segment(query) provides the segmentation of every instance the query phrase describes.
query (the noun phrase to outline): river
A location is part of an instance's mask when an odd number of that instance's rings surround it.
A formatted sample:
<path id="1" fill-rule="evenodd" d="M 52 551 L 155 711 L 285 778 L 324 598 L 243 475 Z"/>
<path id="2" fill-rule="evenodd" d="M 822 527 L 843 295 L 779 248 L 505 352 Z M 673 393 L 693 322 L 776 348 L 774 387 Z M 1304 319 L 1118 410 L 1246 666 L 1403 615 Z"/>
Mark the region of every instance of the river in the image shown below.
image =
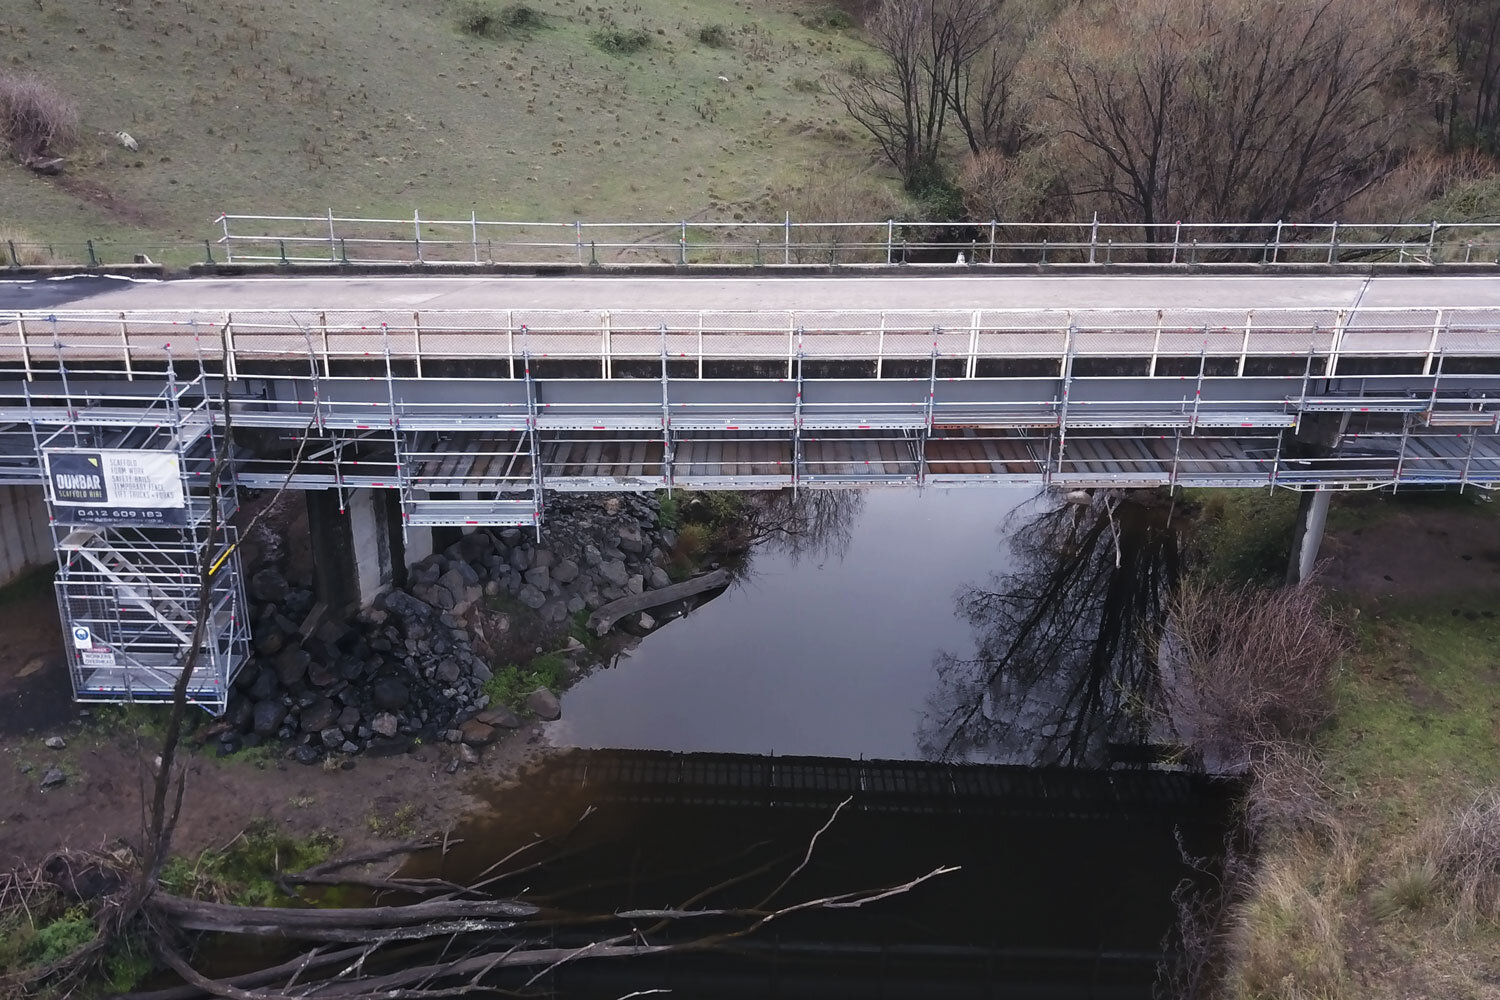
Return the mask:
<path id="1" fill-rule="evenodd" d="M 1131 751 L 1150 734 L 1134 712 L 1153 682 L 1145 635 L 1177 568 L 1170 504 L 1127 505 L 1101 497 L 1075 504 L 1022 491 L 888 491 L 849 495 L 826 536 L 757 546 L 728 591 L 649 633 L 632 651 L 582 678 L 563 695 L 563 715 L 544 735 L 561 752 L 514 786 L 476 788 L 491 804 L 454 833 L 463 840 L 438 867 L 419 859 L 412 871 L 470 880 L 515 850 L 526 862 L 515 886 L 575 916 L 677 904 L 712 885 L 715 905 L 753 906 L 782 882 L 842 800 L 849 800 L 781 901 L 892 884 L 945 865 L 959 870 L 866 909 L 807 913 L 731 947 L 660 960 L 571 964 L 551 977 L 553 996 L 610 998 L 648 990 L 684 997 L 1149 997 L 1177 915 L 1173 889 L 1203 877 L 1184 857 L 1214 857 L 1229 829 L 1233 785 L 1137 765 L 1148 756 Z"/>

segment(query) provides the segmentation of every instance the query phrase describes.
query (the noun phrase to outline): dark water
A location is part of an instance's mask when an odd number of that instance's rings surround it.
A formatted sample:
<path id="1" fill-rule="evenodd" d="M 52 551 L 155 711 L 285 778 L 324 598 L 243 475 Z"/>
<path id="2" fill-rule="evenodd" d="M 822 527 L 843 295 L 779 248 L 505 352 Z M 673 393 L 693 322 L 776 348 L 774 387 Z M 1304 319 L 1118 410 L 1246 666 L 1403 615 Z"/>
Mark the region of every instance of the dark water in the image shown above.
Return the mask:
<path id="1" fill-rule="evenodd" d="M 976 640 L 957 603 L 962 587 L 1009 569 L 1013 561 L 1004 531 L 1016 511 L 1035 507 L 1035 491 L 978 489 L 939 491 L 884 490 L 868 492 L 853 519 L 846 551 L 805 555 L 769 547 L 752 553 L 747 575 L 728 592 L 648 636 L 631 655 L 581 681 L 566 693 L 563 719 L 548 728 L 553 744 L 574 746 L 908 758 L 919 757 L 919 731 L 935 684 L 934 659 L 943 649 L 971 654 Z"/>
<path id="2" fill-rule="evenodd" d="M 947 864 L 962 869 L 868 908 L 807 913 L 731 946 L 671 959 L 571 965 L 548 980 L 556 996 L 608 998 L 658 988 L 678 997 L 1149 997 L 1175 921 L 1174 887 L 1201 877 L 1183 858 L 1215 856 L 1228 829 L 1232 785 L 1123 764 L 1154 730 L 1138 708 L 1153 692 L 1149 635 L 1177 566 L 1170 505 L 1102 498 L 1076 505 L 1022 491 L 874 492 L 844 502 L 822 538 L 757 548 L 734 588 L 647 636 L 632 654 L 582 680 L 563 697 L 564 718 L 547 730 L 554 745 L 611 749 L 564 753 L 513 788 L 492 791 L 493 807 L 457 832 L 467 840 L 440 867 L 449 878 L 465 879 L 540 837 L 516 886 L 572 915 L 675 905 L 729 879 L 732 884 L 707 897 L 716 905 L 753 905 L 791 871 L 846 793 L 852 797 L 784 901 L 898 883 Z"/>

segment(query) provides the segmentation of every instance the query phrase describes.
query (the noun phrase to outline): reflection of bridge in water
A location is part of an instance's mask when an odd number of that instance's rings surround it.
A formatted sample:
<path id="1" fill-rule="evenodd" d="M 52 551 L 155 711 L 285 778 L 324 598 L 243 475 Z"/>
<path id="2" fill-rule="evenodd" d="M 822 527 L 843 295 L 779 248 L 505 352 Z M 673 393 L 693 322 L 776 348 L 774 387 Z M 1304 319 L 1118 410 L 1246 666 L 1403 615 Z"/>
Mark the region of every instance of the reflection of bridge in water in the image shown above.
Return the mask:
<path id="1" fill-rule="evenodd" d="M 1488 277 L 875 277 L 852 278 L 374 278 L 183 280 L 128 285 L 56 282 L 0 287 L 0 484 L 40 484 L 45 453 L 68 447 L 172 453 L 193 532 L 204 529 L 212 491 L 232 513 L 238 486 L 313 490 L 312 521 L 323 564 L 367 600 L 397 566 L 430 552 L 434 527 L 539 524 L 548 491 L 829 488 L 884 486 L 1281 487 L 1313 493 L 1301 563 L 1310 565 L 1328 489 L 1453 485 L 1491 489 L 1500 481 L 1500 286 Z M 90 523 L 73 507 L 51 503 L 66 623 L 97 626 L 133 663 L 92 686 L 100 697 L 164 691 L 196 597 L 180 589 L 194 547 L 180 532 Z M 216 606 L 219 664 L 237 664 L 245 647 L 233 549 Z M 210 456 L 232 422 L 233 475 L 215 483 Z M 200 698 L 221 705 L 231 668 L 218 666 Z"/>
<path id="2" fill-rule="evenodd" d="M 760 901 L 804 856 L 810 838 L 846 797 L 852 800 L 818 839 L 811 861 L 780 897 L 784 903 L 899 882 L 944 864 L 962 870 L 875 905 L 796 916 L 714 953 L 624 966 L 575 963 L 557 983 L 563 995 L 615 998 L 636 989 L 659 987 L 690 997 L 984 997 L 1148 997 L 1175 914 L 1170 892 L 1189 872 L 1176 841 L 1200 857 L 1220 852 L 1237 783 L 1149 769 L 1102 771 L 835 758 L 573 749 L 545 759 L 504 795 L 493 818 L 454 833 L 464 840 L 445 861 L 419 859 L 410 874 L 440 874 L 461 881 L 527 841 L 571 831 L 528 853 L 527 890 L 543 898 L 561 890 L 575 910 L 616 910 L 690 897 L 725 878 L 713 905 Z M 738 881 L 768 859 L 781 859 L 767 871 Z"/>

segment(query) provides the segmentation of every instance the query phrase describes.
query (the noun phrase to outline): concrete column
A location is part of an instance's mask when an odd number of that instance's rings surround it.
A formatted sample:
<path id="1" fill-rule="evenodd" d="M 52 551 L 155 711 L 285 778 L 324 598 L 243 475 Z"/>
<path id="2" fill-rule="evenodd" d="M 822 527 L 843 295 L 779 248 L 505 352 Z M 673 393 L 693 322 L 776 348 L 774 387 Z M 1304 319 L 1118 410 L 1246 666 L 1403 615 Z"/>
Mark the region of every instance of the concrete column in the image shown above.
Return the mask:
<path id="1" fill-rule="evenodd" d="M 434 552 L 433 529 L 428 526 L 408 526 L 405 530 L 404 559 L 406 567 L 411 567 Z"/>
<path id="2" fill-rule="evenodd" d="M 1303 583 L 1313 575 L 1333 491 L 1325 490 L 1303 492 L 1294 533 L 1292 550 L 1288 570 L 1287 581 L 1290 585 Z"/>
<path id="3" fill-rule="evenodd" d="M 390 491 L 362 489 L 345 494 L 345 511 L 338 510 L 338 493 L 332 490 L 308 491 L 307 498 L 316 587 L 319 597 L 332 612 L 367 606 L 381 593 L 404 580 L 406 562 L 401 543 L 399 514 L 393 515 Z"/>
<path id="4" fill-rule="evenodd" d="M 34 569 L 52 562 L 53 555 L 52 540 L 48 527 L 48 512 L 43 489 L 32 486 L 0 486 L 0 585 L 4 585 Z"/>

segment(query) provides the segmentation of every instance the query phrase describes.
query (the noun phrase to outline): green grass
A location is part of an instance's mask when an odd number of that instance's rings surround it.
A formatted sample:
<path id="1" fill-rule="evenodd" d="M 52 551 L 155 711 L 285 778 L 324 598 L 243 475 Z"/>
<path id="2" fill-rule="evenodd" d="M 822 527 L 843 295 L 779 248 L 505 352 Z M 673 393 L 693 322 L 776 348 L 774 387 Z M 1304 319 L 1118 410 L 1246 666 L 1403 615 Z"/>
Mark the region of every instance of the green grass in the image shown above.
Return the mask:
<path id="1" fill-rule="evenodd" d="M 831 154 L 869 154 L 830 95 L 794 85 L 833 71 L 869 48 L 850 34 L 805 25 L 791 0 L 745 8 L 726 0 L 639 0 L 620 24 L 596 7 L 552 0 L 527 3 L 524 21 L 546 24 L 545 30 L 513 31 L 519 4 L 489 5 L 502 20 L 504 38 L 478 37 L 462 25 L 459 4 L 382 0 L 332 4 L 319 0 L 250 0 L 230 5 L 166 3 L 105 4 L 90 0 L 6 5 L 7 69 L 38 71 L 76 100 L 88 140 L 72 154 L 64 180 L 37 177 L 5 157 L 0 164 L 0 218 L 42 241 L 203 239 L 219 213 L 321 215 L 329 206 L 346 215 L 409 219 L 415 207 L 427 218 L 594 219 L 780 217 L 780 193 Z M 647 31 L 650 47 L 622 56 L 599 51 L 596 33 Z M 700 43 L 699 31 L 722 25 L 729 48 Z M 129 131 L 141 145 L 132 153 L 99 132 Z M 367 227 L 361 235 L 405 237 L 412 227 Z M 709 121 L 693 110 L 711 99 L 717 112 Z M 181 254 L 181 262 L 202 258 L 202 248 Z"/>
<path id="2" fill-rule="evenodd" d="M 343 842 L 333 834 L 322 831 L 300 839 L 281 832 L 271 820 L 261 820 L 251 825 L 223 850 L 206 850 L 195 858 L 172 857 L 164 867 L 161 878 L 163 888 L 178 895 L 232 902 L 245 905 L 277 905 L 287 898 L 274 883 L 279 873 L 300 871 L 330 858 Z"/>
<path id="3" fill-rule="evenodd" d="M 561 688 L 567 663 L 560 653 L 547 653 L 536 657 L 523 668 L 515 665 L 505 665 L 495 668 L 492 677 L 484 683 L 482 690 L 490 697 L 491 704 L 503 705 L 513 709 L 521 709 L 525 697 L 540 686 L 556 692 Z"/>
<path id="4" fill-rule="evenodd" d="M 1285 579 L 1300 495 L 1286 490 L 1184 490 L 1184 499 L 1198 507 L 1191 533 L 1191 548 L 1195 565 L 1210 579 L 1274 585 Z"/>
<path id="5" fill-rule="evenodd" d="M 657 521 L 658 527 L 668 529 L 676 529 L 681 523 L 681 512 L 679 503 L 675 497 L 663 494 L 658 494 L 659 507 Z"/>
<path id="6" fill-rule="evenodd" d="M 393 814 L 388 817 L 372 813 L 367 821 L 371 833 L 377 837 L 389 840 L 409 840 L 416 837 L 419 814 L 415 806 L 408 803 L 397 808 Z"/>

